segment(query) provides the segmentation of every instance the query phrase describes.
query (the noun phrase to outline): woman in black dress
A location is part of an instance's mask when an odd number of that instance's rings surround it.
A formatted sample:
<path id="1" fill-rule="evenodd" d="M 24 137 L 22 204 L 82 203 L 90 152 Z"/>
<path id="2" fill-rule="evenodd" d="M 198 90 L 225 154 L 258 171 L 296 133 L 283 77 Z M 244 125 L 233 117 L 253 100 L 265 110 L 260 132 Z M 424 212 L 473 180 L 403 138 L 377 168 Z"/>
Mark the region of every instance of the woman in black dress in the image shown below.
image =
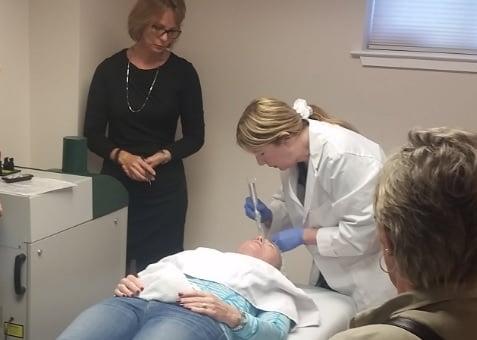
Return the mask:
<path id="1" fill-rule="evenodd" d="M 129 192 L 127 258 L 128 272 L 139 271 L 163 257 L 182 251 L 183 247 L 184 226 L 187 207 L 187 187 L 182 159 L 198 151 L 204 143 L 204 126 L 202 96 L 198 75 L 191 63 L 171 52 L 171 48 L 181 32 L 181 24 L 185 15 L 185 5 L 183 0 L 138 0 L 129 15 L 128 27 L 130 35 L 135 42 L 130 48 L 122 50 L 103 61 L 96 69 L 89 91 L 84 131 L 90 150 L 104 158 L 102 173 L 110 175 L 120 180 Z M 182 137 L 176 141 L 175 134 L 179 118 L 182 126 Z"/>

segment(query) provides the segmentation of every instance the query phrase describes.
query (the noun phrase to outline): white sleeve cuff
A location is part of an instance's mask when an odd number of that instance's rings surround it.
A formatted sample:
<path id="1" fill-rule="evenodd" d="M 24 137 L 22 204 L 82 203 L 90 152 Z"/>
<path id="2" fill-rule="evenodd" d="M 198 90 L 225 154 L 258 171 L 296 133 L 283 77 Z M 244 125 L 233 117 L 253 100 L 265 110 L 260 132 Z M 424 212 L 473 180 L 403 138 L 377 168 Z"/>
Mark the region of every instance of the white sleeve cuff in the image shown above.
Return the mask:
<path id="1" fill-rule="evenodd" d="M 337 228 L 335 227 L 329 227 L 325 228 L 323 227 L 318 229 L 317 235 L 316 237 L 317 249 L 320 255 L 324 256 L 333 257 L 337 257 L 340 255 L 336 251 L 335 247 L 333 245 L 333 238 L 336 232 Z"/>

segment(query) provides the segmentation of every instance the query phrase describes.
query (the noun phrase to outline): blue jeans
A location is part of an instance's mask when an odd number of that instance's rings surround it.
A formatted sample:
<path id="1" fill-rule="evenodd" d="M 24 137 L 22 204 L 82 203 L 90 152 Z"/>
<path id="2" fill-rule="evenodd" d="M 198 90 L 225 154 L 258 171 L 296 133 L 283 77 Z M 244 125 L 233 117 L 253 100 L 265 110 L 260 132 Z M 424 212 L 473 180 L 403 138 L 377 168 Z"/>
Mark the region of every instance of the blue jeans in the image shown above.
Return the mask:
<path id="1" fill-rule="evenodd" d="M 207 316 L 192 312 L 180 306 L 156 301 L 148 301 L 136 298 L 111 297 L 85 310 L 69 325 L 56 340 L 157 340 L 163 339 L 172 340 L 224 340 L 226 337 L 219 322 Z"/>

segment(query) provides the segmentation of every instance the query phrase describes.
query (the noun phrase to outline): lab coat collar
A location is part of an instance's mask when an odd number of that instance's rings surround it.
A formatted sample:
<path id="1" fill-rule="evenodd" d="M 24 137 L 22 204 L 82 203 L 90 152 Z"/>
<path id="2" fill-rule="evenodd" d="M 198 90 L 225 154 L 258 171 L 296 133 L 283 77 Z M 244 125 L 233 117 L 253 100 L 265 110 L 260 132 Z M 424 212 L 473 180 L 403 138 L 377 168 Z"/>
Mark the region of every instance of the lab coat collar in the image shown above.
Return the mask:
<path id="1" fill-rule="evenodd" d="M 327 124 L 322 122 L 314 120 L 309 120 L 309 126 L 308 130 L 309 136 L 309 150 L 310 154 L 308 162 L 307 178 L 305 192 L 305 200 L 303 206 L 297 196 L 297 187 L 298 171 L 296 166 L 286 170 L 288 173 L 288 182 L 290 197 L 294 203 L 298 208 L 298 210 L 303 212 L 302 224 L 305 228 L 315 192 L 315 183 L 317 179 L 317 170 L 322 159 L 323 146 L 326 144 L 326 140 L 322 138 L 320 131 L 323 127 L 322 124 Z"/>
<path id="2" fill-rule="evenodd" d="M 313 173 L 316 175 L 318 168 L 322 159 L 322 155 L 324 146 L 327 142 L 323 137 L 321 130 L 329 124 L 315 120 L 309 120 L 309 126 L 308 130 L 309 136 L 309 150 L 310 154 L 309 159 L 309 165 L 312 164 Z"/>
<path id="3" fill-rule="evenodd" d="M 295 211 L 299 212 L 300 216 L 304 216 L 304 208 L 297 195 L 297 190 L 298 170 L 296 165 L 287 170 L 282 173 L 282 180 L 285 179 L 284 183 L 288 186 L 288 190 L 290 198 L 295 206 L 294 212 Z"/>
<path id="4" fill-rule="evenodd" d="M 309 120 L 309 126 L 308 130 L 309 136 L 309 150 L 310 154 L 308 163 L 308 167 L 304 208 L 303 225 L 306 226 L 307 222 L 308 215 L 310 211 L 313 200 L 314 195 L 316 190 L 315 185 L 318 175 L 317 170 L 319 166 L 322 159 L 323 148 L 327 141 L 321 137 L 323 136 L 320 133 L 320 122 L 315 120 Z"/>

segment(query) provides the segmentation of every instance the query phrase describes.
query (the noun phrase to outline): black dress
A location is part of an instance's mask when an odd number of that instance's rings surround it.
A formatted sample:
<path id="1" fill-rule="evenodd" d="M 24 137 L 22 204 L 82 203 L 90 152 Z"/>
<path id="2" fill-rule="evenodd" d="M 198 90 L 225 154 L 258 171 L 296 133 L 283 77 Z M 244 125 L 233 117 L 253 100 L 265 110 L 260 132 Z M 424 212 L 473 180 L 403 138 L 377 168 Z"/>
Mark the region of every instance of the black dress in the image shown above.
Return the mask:
<path id="1" fill-rule="evenodd" d="M 148 101 L 140 112 L 130 112 L 126 98 L 126 71 L 128 62 L 126 48 L 102 62 L 96 69 L 89 91 L 85 120 L 84 133 L 88 140 L 88 148 L 104 159 L 102 173 L 114 176 L 123 183 L 129 193 L 127 254 L 127 265 L 135 259 L 137 272 L 161 258 L 183 250 L 184 226 L 187 207 L 187 191 L 185 174 L 182 159 L 198 151 L 204 143 L 204 126 L 202 96 L 199 78 L 192 64 L 172 53 L 164 64 L 158 70 L 157 79 Z M 162 149 L 168 149 L 172 156 L 171 161 L 156 168 L 156 180 L 150 184 L 129 179 L 118 165 L 111 161 L 109 157 L 112 150 L 117 147 L 145 158 Z M 129 101 L 133 109 L 139 109 L 144 102 L 157 69 L 141 70 L 130 64 L 129 81 Z M 180 118 L 182 129 L 182 137 L 175 142 L 176 127 Z"/>

